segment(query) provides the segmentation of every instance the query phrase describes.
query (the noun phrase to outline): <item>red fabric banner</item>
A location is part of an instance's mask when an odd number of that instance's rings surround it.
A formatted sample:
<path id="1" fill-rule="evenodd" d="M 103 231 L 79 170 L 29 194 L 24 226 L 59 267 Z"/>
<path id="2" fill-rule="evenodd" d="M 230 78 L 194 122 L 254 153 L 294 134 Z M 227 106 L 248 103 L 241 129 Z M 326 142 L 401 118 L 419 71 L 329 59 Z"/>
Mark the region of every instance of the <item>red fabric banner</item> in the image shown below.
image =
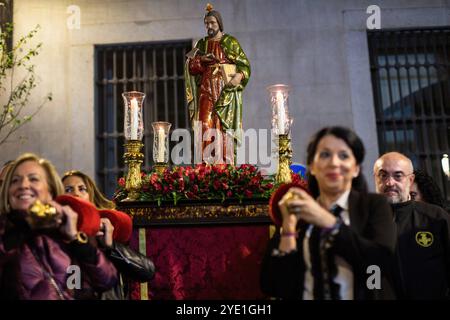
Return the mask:
<path id="1" fill-rule="evenodd" d="M 179 300 L 184 299 L 264 299 L 265 297 L 260 290 L 259 282 L 260 266 L 269 237 L 269 226 L 237 226 L 226 226 L 190 227 L 146 228 L 146 244 L 147 254 L 155 264 L 157 272 L 148 289 L 149 299 Z M 130 246 L 135 249 L 139 248 L 138 230 L 134 230 Z M 132 299 L 140 299 L 140 285 L 133 285 Z"/>

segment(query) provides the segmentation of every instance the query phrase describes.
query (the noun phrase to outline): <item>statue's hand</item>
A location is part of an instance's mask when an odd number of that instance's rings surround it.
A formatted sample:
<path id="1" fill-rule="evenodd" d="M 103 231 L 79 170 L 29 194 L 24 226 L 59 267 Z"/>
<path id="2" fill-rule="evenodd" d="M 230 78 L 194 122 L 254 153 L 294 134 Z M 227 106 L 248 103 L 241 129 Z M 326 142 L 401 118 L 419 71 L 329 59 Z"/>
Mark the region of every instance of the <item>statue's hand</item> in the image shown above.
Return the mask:
<path id="1" fill-rule="evenodd" d="M 241 82 L 243 78 L 243 74 L 239 72 L 237 73 L 236 73 L 230 81 L 229 84 L 230 85 L 234 87 L 239 85 Z"/>
<path id="2" fill-rule="evenodd" d="M 201 56 L 200 61 L 203 63 L 209 64 L 210 63 L 216 62 L 217 60 L 213 54 L 209 54 Z"/>

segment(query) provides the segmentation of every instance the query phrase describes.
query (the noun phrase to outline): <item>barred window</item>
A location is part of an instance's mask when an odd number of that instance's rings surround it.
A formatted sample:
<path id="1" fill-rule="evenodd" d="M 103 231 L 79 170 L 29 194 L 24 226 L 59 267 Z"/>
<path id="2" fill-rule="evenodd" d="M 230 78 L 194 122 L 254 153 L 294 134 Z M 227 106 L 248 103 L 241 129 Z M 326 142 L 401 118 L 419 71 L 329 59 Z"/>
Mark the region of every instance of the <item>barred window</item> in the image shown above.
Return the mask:
<path id="1" fill-rule="evenodd" d="M 0 0 L 0 31 L 5 31 L 6 29 L 6 25 L 8 24 L 12 24 L 13 22 L 13 0 Z M 6 39 L 6 47 L 8 50 L 12 50 L 12 43 L 13 37 L 11 36 Z"/>
<path id="2" fill-rule="evenodd" d="M 98 185 L 107 196 L 111 197 L 117 185 L 117 179 L 122 176 L 125 170 L 123 156 L 124 150 L 123 117 L 124 119 L 122 93 L 134 90 L 144 92 L 146 96 L 143 108 L 144 125 L 145 129 L 143 141 L 144 145 L 143 151 L 145 159 L 144 169 L 149 169 L 153 161 L 152 152 L 153 136 L 151 123 L 155 121 L 167 121 L 172 123 L 172 128 L 188 128 L 188 115 L 184 92 L 184 69 L 185 55 L 192 47 L 192 40 L 171 42 L 156 42 L 132 44 L 104 45 L 95 46 L 95 69 L 96 79 L 95 84 L 96 178 Z"/>
<path id="3" fill-rule="evenodd" d="M 450 89 L 449 85 L 450 65 L 450 28 L 433 28 L 368 31 L 368 38 L 370 58 L 371 75 L 374 93 L 374 101 L 380 154 L 391 151 L 399 151 L 411 158 L 415 167 L 424 170 L 434 178 L 448 200 L 450 200 L 450 192 L 447 179 L 443 172 L 440 159 L 444 153 L 449 153 L 450 127 Z"/>

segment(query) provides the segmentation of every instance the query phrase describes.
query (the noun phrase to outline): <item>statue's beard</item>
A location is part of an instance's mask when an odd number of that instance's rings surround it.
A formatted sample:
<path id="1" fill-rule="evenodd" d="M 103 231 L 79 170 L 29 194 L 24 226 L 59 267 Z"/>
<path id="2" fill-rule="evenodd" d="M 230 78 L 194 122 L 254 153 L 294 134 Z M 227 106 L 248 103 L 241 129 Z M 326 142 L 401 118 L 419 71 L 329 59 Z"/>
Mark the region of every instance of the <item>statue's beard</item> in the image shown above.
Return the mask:
<path id="1" fill-rule="evenodd" d="M 208 36 L 211 38 L 213 38 L 218 34 L 219 30 L 220 29 L 215 30 L 210 28 L 210 29 L 207 30 Z"/>

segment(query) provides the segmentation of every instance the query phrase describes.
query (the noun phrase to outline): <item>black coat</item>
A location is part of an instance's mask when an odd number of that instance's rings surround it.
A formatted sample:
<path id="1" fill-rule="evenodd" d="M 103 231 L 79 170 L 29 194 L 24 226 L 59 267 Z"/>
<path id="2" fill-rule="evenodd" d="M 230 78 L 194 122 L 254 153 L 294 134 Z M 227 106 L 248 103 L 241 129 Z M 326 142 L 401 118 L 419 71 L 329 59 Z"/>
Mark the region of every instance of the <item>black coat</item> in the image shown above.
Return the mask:
<path id="1" fill-rule="evenodd" d="M 114 265 L 119 272 L 120 282 L 116 287 L 108 291 L 102 293 L 101 298 L 103 300 L 130 300 L 131 289 L 130 286 L 132 281 L 143 283 L 153 279 L 156 271 L 154 264 L 148 257 L 132 249 L 128 246 L 115 241 L 112 247 L 104 250 L 105 255 Z"/>
<path id="2" fill-rule="evenodd" d="M 339 231 L 334 240 L 332 248 L 334 253 L 342 257 L 352 266 L 354 279 L 354 296 L 355 300 L 368 299 L 394 299 L 395 295 L 392 283 L 394 270 L 395 226 L 391 209 L 387 201 L 383 196 L 375 194 L 365 194 L 351 190 L 349 197 L 349 210 L 350 226 L 342 224 Z M 297 250 L 281 257 L 272 255 L 273 249 L 278 247 L 280 239 L 279 232 L 270 240 L 262 265 L 261 276 L 261 285 L 263 292 L 273 297 L 292 299 L 302 299 L 304 284 L 305 265 L 303 257 L 302 243 L 304 238 L 307 225 L 302 225 L 299 230 L 299 237 L 297 241 Z M 369 276 L 366 269 L 371 265 L 377 265 L 381 268 L 382 282 L 381 289 L 369 290 L 366 283 Z"/>
<path id="3" fill-rule="evenodd" d="M 449 299 L 450 281 L 450 221 L 448 213 L 438 206 L 422 202 L 410 201 L 392 205 L 396 221 L 398 238 L 397 243 L 396 254 L 398 265 L 398 276 L 400 291 L 400 298 L 407 299 Z"/>

